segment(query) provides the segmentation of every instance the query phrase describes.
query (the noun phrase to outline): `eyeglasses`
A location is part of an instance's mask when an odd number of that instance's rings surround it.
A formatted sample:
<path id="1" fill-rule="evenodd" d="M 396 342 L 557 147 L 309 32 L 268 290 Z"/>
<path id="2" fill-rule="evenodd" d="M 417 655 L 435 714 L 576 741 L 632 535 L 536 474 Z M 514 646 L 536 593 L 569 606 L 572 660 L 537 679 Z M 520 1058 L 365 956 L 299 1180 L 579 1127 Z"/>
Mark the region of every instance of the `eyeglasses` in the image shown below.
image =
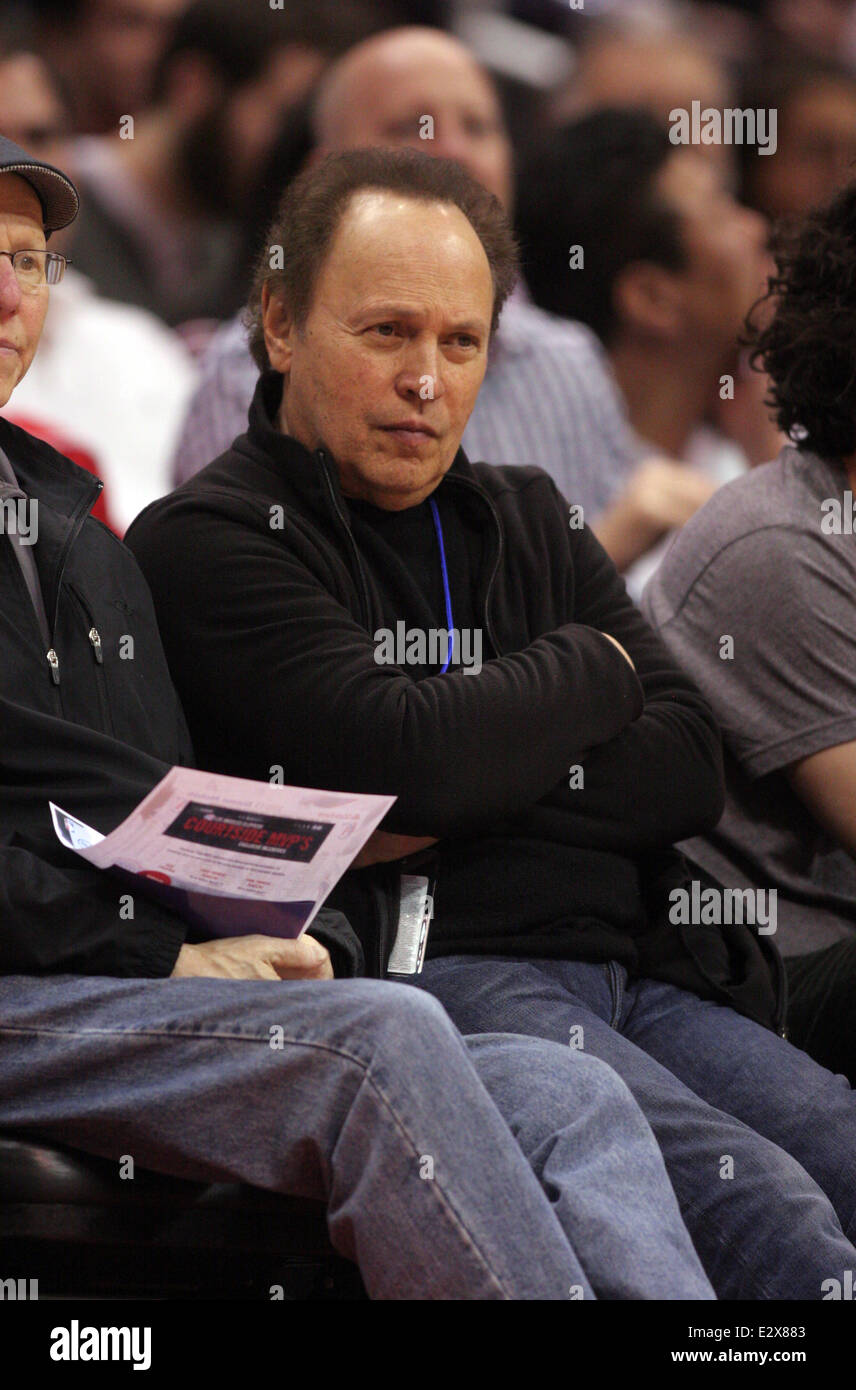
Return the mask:
<path id="1" fill-rule="evenodd" d="M 23 292 L 33 292 L 58 283 L 62 280 L 68 260 L 65 256 L 55 252 L 43 250 L 28 250 L 22 249 L 14 252 L 0 251 L 0 256 L 8 256 L 19 285 Z"/>

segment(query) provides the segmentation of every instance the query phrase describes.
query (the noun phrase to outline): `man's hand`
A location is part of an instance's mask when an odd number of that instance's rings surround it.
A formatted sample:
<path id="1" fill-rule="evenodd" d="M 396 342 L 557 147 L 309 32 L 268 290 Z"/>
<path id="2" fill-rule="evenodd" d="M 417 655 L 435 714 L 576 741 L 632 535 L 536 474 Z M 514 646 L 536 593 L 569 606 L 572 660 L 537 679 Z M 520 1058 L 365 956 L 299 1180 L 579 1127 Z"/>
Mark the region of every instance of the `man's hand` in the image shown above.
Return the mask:
<path id="1" fill-rule="evenodd" d="M 320 942 L 305 934 L 295 940 L 253 935 L 215 940 L 193 945 L 182 945 L 172 973 L 172 977 L 214 977 L 219 978 L 320 980 L 333 978 L 333 970 L 328 951 Z"/>
<path id="2" fill-rule="evenodd" d="M 593 524 L 593 530 L 619 571 L 623 571 L 655 545 L 667 531 L 681 527 L 717 491 L 717 484 L 686 465 L 664 457 L 652 457 L 640 464 L 631 476 L 624 491 Z"/>
<path id="3" fill-rule="evenodd" d="M 377 830 L 372 834 L 356 859 L 352 862 L 351 868 L 361 868 L 377 863 L 394 861 L 408 856 L 437 843 L 437 839 L 433 837 L 414 837 Z"/>

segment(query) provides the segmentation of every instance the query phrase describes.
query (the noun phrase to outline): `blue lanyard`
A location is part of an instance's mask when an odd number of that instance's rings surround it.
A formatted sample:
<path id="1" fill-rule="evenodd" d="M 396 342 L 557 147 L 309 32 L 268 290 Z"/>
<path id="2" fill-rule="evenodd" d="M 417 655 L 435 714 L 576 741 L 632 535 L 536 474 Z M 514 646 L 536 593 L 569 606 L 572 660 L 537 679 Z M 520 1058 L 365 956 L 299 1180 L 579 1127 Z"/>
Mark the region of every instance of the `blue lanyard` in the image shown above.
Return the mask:
<path id="1" fill-rule="evenodd" d="M 447 629 L 449 634 L 447 659 L 439 674 L 445 674 L 448 670 L 453 652 L 453 621 L 452 608 L 442 527 L 436 502 L 432 496 L 430 503 L 439 547 L 442 577 L 444 591 Z"/>

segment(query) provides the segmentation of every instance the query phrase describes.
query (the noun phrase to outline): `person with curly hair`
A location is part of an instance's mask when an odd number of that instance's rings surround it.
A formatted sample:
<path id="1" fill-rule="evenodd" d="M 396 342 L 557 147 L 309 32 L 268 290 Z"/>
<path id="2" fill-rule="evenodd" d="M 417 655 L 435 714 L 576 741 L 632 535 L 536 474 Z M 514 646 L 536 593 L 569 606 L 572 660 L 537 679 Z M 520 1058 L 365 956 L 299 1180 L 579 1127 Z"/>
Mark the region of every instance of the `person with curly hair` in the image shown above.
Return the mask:
<path id="1" fill-rule="evenodd" d="M 856 598 L 856 186 L 856 181 L 779 243 L 767 295 L 749 319 L 754 363 L 771 377 L 770 405 L 791 443 L 778 458 L 721 489 L 680 533 L 643 596 L 643 611 L 713 706 L 724 732 L 727 787 L 726 809 L 715 830 L 682 846 L 692 860 L 731 887 L 773 889 L 777 896 L 777 942 L 785 958 L 790 992 L 789 1037 L 818 1061 L 856 1083 Z"/>

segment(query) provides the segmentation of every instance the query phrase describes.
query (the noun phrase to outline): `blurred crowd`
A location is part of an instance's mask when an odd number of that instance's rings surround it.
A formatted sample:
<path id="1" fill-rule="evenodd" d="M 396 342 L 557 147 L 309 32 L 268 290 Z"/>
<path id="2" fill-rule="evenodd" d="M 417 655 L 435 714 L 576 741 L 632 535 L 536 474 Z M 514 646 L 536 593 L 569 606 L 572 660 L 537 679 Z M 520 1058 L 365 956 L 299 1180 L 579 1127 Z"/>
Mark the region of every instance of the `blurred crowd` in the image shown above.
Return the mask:
<path id="1" fill-rule="evenodd" d="M 776 456 L 783 442 L 769 414 L 764 376 L 750 369 L 741 342 L 745 317 L 766 288 L 772 238 L 839 189 L 856 162 L 856 5 L 848 0 L 756 0 L 752 3 L 526 0 L 490 4 L 353 0 L 23 0 L 5 5 L 0 23 L 0 133 L 68 171 L 82 191 L 82 216 L 50 244 L 70 257 L 72 266 L 53 294 L 42 349 L 6 413 L 104 478 L 101 514 L 120 535 L 143 506 L 210 461 L 242 428 L 256 376 L 241 320 L 254 265 L 282 190 L 300 167 L 331 150 L 374 144 L 408 145 L 461 161 L 512 211 L 523 249 L 524 280 L 505 313 L 485 387 L 463 444 L 492 462 L 541 464 L 585 515 L 637 594 L 669 539 L 725 480 Z M 670 112 L 699 110 L 776 112 L 775 139 L 761 145 L 670 141 Z"/>

